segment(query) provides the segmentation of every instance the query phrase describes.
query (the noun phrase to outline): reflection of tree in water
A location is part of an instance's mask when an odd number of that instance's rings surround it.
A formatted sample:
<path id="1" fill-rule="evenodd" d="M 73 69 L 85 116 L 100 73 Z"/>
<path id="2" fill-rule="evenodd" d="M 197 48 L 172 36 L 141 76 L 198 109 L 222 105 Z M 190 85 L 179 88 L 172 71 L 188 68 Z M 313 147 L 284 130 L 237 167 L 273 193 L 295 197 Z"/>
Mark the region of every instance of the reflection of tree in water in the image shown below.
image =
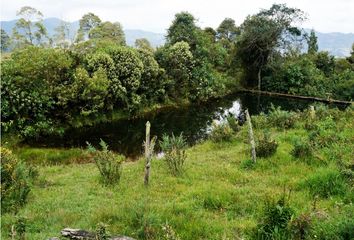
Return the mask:
<path id="1" fill-rule="evenodd" d="M 183 132 L 189 144 L 193 144 L 201 140 L 206 138 L 213 120 L 221 120 L 228 114 L 238 115 L 242 111 L 248 108 L 251 114 L 257 114 L 261 112 L 268 112 L 272 103 L 275 107 L 279 106 L 283 109 L 288 110 L 294 110 L 306 108 L 314 102 L 309 101 L 267 96 L 261 96 L 246 94 L 235 94 L 222 99 L 214 100 L 202 104 L 176 109 L 167 109 L 138 118 L 114 121 L 106 123 L 96 124 L 95 126 L 69 130 L 63 138 L 53 137 L 45 138 L 31 144 L 40 145 L 59 147 L 70 147 L 75 146 L 86 147 L 86 140 L 96 146 L 97 146 L 101 138 L 108 143 L 111 149 L 130 157 L 135 157 L 142 153 L 142 146 L 145 136 L 145 125 L 146 121 L 150 121 L 152 125 L 151 130 L 151 134 L 156 136 L 160 139 L 163 134 L 173 134 L 177 135 Z"/>

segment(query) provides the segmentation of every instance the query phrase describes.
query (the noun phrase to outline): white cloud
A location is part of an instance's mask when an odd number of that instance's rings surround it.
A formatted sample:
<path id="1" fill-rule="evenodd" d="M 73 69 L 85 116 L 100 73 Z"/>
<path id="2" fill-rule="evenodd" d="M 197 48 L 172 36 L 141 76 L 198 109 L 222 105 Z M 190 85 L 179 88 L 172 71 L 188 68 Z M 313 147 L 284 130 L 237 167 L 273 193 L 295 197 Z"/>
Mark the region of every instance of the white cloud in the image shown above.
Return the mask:
<path id="1" fill-rule="evenodd" d="M 354 0 L 338 0 L 334 1 L 326 0 L 285 0 L 281 1 L 277 0 L 249 0 L 245 1 L 229 0 L 93 0 L 89 1 L 85 0 L 63 0 L 59 1 L 37 0 L 25 0 L 9 1 L 1 1 L 1 20 L 10 20 L 16 18 L 16 11 L 21 7 L 27 5 L 32 6 L 43 12 L 45 17 L 56 17 L 71 21 L 77 20 L 84 14 L 88 12 L 93 12 L 105 20 L 121 22 L 125 28 L 133 28 L 153 31 L 158 32 L 164 32 L 166 28 L 170 25 L 175 13 L 182 11 L 190 11 L 199 21 L 199 25 L 203 27 L 207 26 L 216 27 L 226 16 L 235 19 L 236 23 L 240 24 L 247 15 L 256 13 L 262 8 L 269 8 L 274 2 L 279 3 L 285 3 L 289 6 L 299 8 L 308 13 L 309 19 L 302 25 L 305 27 L 314 28 L 319 31 L 326 32 L 354 32 Z"/>

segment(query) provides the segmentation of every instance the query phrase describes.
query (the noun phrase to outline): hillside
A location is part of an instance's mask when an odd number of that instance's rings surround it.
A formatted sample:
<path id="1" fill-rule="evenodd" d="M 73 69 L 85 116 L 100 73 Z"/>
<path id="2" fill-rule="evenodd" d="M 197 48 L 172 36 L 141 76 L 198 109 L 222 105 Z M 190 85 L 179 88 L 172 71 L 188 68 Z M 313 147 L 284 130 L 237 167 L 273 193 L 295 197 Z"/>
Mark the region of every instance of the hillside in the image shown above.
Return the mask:
<path id="1" fill-rule="evenodd" d="M 319 50 L 322 51 L 328 51 L 335 56 L 340 57 L 349 56 L 351 47 L 354 41 L 354 33 L 343 33 L 337 32 L 331 33 L 327 33 L 315 32 L 318 38 Z M 153 46 L 159 46 L 164 44 L 165 38 L 163 33 L 157 33 L 136 29 L 124 29 L 127 44 L 133 46 L 136 39 L 141 38 L 146 38 L 150 41 Z M 57 18 L 47 18 L 43 20 L 46 27 L 50 36 L 54 35 L 54 30 L 56 26 L 58 26 L 61 20 Z M 13 20 L 11 21 L 1 21 L 1 26 L 9 35 L 17 20 Z M 73 38 L 79 26 L 79 21 L 75 21 L 70 23 L 70 27 L 72 36 L 71 37 Z M 306 31 L 309 32 L 308 28 Z"/>

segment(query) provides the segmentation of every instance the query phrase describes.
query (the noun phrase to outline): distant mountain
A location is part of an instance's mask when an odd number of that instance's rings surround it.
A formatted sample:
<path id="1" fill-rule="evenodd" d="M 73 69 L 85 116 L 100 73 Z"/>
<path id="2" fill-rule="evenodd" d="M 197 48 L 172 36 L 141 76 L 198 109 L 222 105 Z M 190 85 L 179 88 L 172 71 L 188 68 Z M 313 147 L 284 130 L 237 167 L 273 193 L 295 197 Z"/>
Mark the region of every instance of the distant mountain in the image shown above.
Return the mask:
<path id="1" fill-rule="evenodd" d="M 327 33 L 315 32 L 318 38 L 319 50 L 322 51 L 329 51 L 333 55 L 339 57 L 350 56 L 351 47 L 354 41 L 354 33 L 341 33 L 337 32 L 333 33 Z M 124 29 L 127 44 L 133 46 L 136 39 L 140 38 L 144 38 L 148 39 L 153 46 L 159 46 L 164 44 L 165 40 L 165 36 L 161 33 L 157 33 L 135 29 Z M 46 18 L 43 22 L 48 31 L 49 35 L 53 37 L 55 27 L 60 24 L 61 20 L 57 18 Z M 10 21 L 0 21 L 1 27 L 3 29 L 10 35 L 17 20 L 12 20 Z M 74 38 L 76 32 L 79 27 L 79 21 L 75 21 L 70 23 L 70 38 Z M 309 32 L 308 28 L 306 31 Z"/>

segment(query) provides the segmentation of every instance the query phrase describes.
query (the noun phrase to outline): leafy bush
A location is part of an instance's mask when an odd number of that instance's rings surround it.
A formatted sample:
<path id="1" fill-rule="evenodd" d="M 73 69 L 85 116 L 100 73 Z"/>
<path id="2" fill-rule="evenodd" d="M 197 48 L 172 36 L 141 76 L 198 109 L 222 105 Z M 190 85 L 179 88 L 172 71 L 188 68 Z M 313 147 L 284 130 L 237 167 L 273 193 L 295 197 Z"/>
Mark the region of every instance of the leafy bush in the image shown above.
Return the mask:
<path id="1" fill-rule="evenodd" d="M 102 182 L 107 185 L 112 185 L 118 183 L 120 179 L 121 175 L 121 167 L 122 163 L 125 159 L 123 156 L 115 154 L 112 152 L 108 150 L 108 146 L 101 138 L 100 145 L 102 149 L 102 150 L 99 151 L 94 148 L 91 144 L 87 143 L 88 145 L 88 149 L 93 155 L 94 160 L 99 170 L 101 177 Z"/>
<path id="2" fill-rule="evenodd" d="M 28 167 L 22 162 L 17 159 L 12 153 L 9 149 L 4 148 L 0 148 L 1 156 L 1 210 L 3 213 L 12 211 L 16 211 L 27 202 L 28 195 L 31 190 L 31 185 L 35 177 L 35 173 L 33 169 Z"/>
<path id="3" fill-rule="evenodd" d="M 233 136 L 233 131 L 229 125 L 228 123 L 222 123 L 218 124 L 215 122 L 213 122 L 212 126 L 212 130 L 210 134 L 210 139 L 214 142 L 231 141 L 231 140 Z"/>
<path id="4" fill-rule="evenodd" d="M 231 114 L 227 116 L 226 119 L 228 124 L 233 131 L 234 132 L 236 133 L 237 132 L 240 130 L 240 126 L 238 121 L 234 115 L 232 114 Z"/>
<path id="5" fill-rule="evenodd" d="M 295 142 L 291 154 L 293 157 L 302 159 L 307 158 L 311 158 L 313 155 L 313 149 L 309 141 L 305 140 L 298 140 L 296 141 Z"/>
<path id="6" fill-rule="evenodd" d="M 294 212 L 292 208 L 289 206 L 284 194 L 279 200 L 275 201 L 267 201 L 263 210 L 261 219 L 254 233 L 253 239 L 288 239 L 287 237 L 289 234 L 288 225 Z"/>
<path id="7" fill-rule="evenodd" d="M 333 143 L 338 141 L 340 137 L 340 136 L 337 131 L 336 124 L 333 119 L 333 118 L 329 116 L 324 120 L 320 121 L 314 125 L 314 130 L 309 133 L 309 137 L 312 144 L 319 147 L 327 147 L 331 145 Z"/>
<path id="8" fill-rule="evenodd" d="M 271 110 L 268 114 L 268 118 L 271 125 L 280 129 L 288 129 L 293 127 L 297 119 L 297 117 L 296 113 L 292 112 L 284 111 L 283 109 L 282 111 L 280 107 L 275 108 L 272 104 L 271 109 Z"/>
<path id="9" fill-rule="evenodd" d="M 311 215 L 307 214 L 301 214 L 290 222 L 290 227 L 291 235 L 292 235 L 294 239 L 306 239 L 306 238 L 309 234 L 311 230 L 312 219 Z"/>
<path id="10" fill-rule="evenodd" d="M 272 140 L 269 133 L 263 133 L 263 134 L 258 140 L 256 147 L 256 152 L 257 156 L 262 157 L 269 157 L 275 154 L 275 153 L 277 149 L 278 145 L 275 140 Z"/>
<path id="11" fill-rule="evenodd" d="M 159 142 L 161 150 L 165 153 L 164 159 L 171 173 L 176 176 L 182 173 L 184 169 L 184 164 L 187 156 L 186 155 L 185 150 L 187 146 L 187 144 L 185 138 L 184 139 L 182 132 L 179 136 L 175 136 L 173 133 L 172 136 L 164 135 L 163 134 L 162 140 Z"/>
<path id="12" fill-rule="evenodd" d="M 323 169 L 306 179 L 305 182 L 301 185 L 307 188 L 312 196 L 319 196 L 325 198 L 336 195 L 342 195 L 346 193 L 347 189 L 347 185 L 344 178 L 343 177 L 337 170 L 329 169 Z"/>

